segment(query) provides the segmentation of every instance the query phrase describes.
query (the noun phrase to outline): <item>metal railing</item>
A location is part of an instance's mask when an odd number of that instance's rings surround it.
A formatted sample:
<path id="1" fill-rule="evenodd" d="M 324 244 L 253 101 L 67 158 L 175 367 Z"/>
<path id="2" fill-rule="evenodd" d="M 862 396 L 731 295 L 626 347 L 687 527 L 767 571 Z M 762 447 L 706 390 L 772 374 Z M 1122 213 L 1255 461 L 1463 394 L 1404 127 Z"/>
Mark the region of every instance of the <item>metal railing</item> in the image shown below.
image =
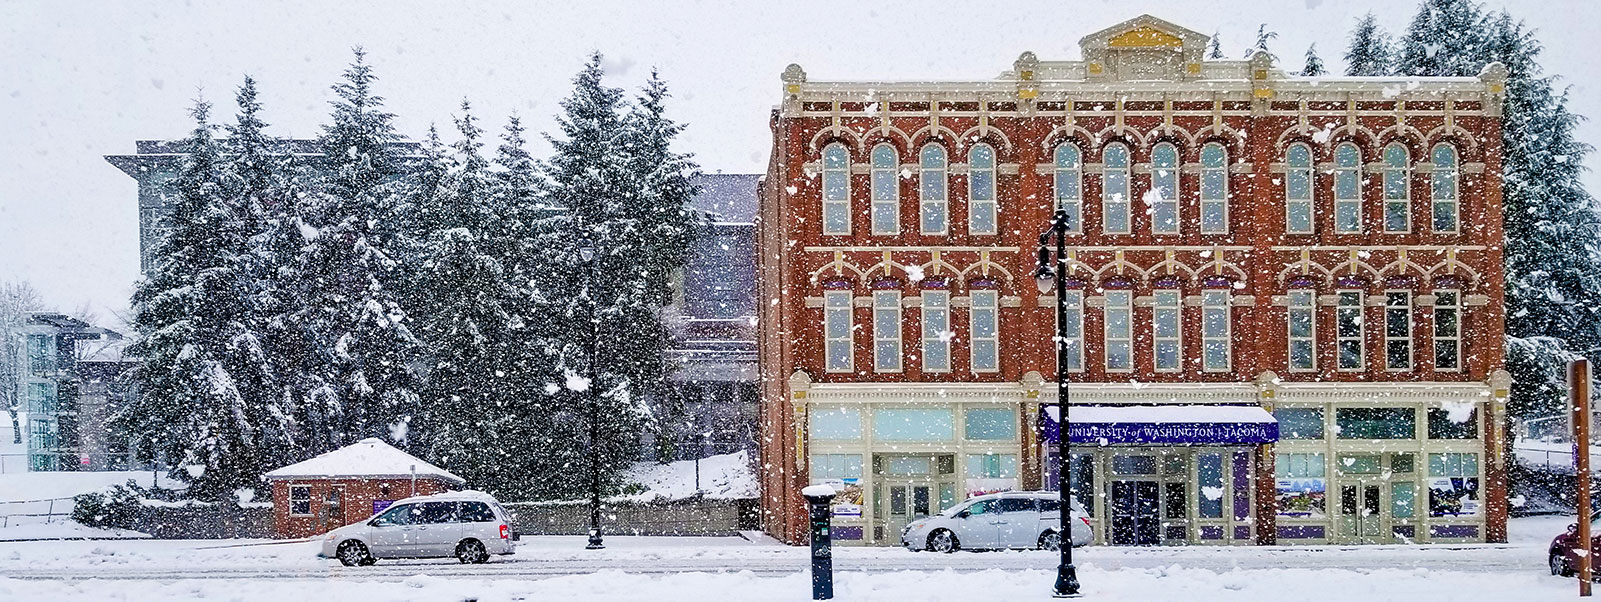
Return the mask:
<path id="1" fill-rule="evenodd" d="M 62 497 L 34 500 L 0 501 L 0 529 L 22 524 L 38 524 L 38 520 L 26 520 L 43 517 L 43 524 L 51 524 L 52 522 L 69 520 L 74 506 L 74 500 L 70 497 Z M 43 505 L 43 512 L 36 511 L 40 508 L 27 508 L 31 505 Z"/>

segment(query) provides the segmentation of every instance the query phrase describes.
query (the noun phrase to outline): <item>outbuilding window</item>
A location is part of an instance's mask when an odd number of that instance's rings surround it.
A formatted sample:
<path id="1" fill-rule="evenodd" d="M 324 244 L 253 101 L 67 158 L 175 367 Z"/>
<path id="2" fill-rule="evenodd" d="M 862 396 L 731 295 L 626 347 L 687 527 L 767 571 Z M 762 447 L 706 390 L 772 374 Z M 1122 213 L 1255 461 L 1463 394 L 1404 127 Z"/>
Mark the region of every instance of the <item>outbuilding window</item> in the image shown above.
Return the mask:
<path id="1" fill-rule="evenodd" d="M 291 516 L 311 516 L 311 488 L 307 485 L 293 485 L 289 487 L 289 512 Z"/>

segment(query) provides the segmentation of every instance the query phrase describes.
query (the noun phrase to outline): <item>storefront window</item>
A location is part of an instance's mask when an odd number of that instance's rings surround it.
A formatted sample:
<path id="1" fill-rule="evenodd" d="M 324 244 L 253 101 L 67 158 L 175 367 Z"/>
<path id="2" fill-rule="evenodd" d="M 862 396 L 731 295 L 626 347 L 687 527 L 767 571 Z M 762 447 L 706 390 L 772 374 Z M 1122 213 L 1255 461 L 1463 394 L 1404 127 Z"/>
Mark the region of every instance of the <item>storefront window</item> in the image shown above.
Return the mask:
<path id="1" fill-rule="evenodd" d="M 1428 409 L 1428 438 L 1433 439 L 1476 439 L 1478 435 L 1476 410 L 1456 411 L 1440 408 Z"/>
<path id="2" fill-rule="evenodd" d="M 1119 454 L 1113 456 L 1111 470 L 1114 475 L 1154 475 L 1157 471 L 1157 461 L 1155 456 L 1145 455 L 1129 455 Z"/>
<path id="3" fill-rule="evenodd" d="M 1279 431 L 1281 439 L 1318 440 L 1324 438 L 1324 414 L 1322 408 L 1279 408 L 1274 410 L 1274 415 L 1279 423 Z"/>
<path id="4" fill-rule="evenodd" d="M 873 437 L 881 441 L 926 441 L 930 442 L 954 440 L 954 412 L 951 408 L 931 409 L 882 408 L 874 411 Z"/>
<path id="5" fill-rule="evenodd" d="M 1415 514 L 1415 483 L 1408 481 L 1391 483 L 1391 501 L 1392 517 L 1400 519 L 1413 518 Z"/>
<path id="6" fill-rule="evenodd" d="M 1018 457 L 1014 454 L 976 454 L 967 456 L 967 477 L 971 479 L 985 479 L 1016 478 L 1018 473 Z"/>
<path id="7" fill-rule="evenodd" d="M 856 479 L 861 477 L 863 465 L 862 456 L 858 454 L 813 454 L 811 458 L 811 479 Z"/>
<path id="8" fill-rule="evenodd" d="M 1223 485 L 1223 455 L 1216 453 L 1203 453 L 1197 455 L 1197 463 L 1198 505 L 1197 510 L 1199 518 L 1222 518 L 1225 492 Z"/>
<path id="9" fill-rule="evenodd" d="M 1415 458 L 1414 454 L 1408 453 L 1394 453 L 1390 455 L 1390 470 L 1394 473 L 1412 473 L 1414 470 Z"/>
<path id="10" fill-rule="evenodd" d="M 1281 517 L 1322 518 L 1326 515 L 1326 482 L 1325 455 L 1321 453 L 1292 453 L 1278 455 L 1275 464 L 1275 475 L 1277 495 L 1277 512 Z"/>
<path id="11" fill-rule="evenodd" d="M 1378 408 L 1336 408 L 1337 438 L 1342 439 L 1372 440 L 1379 439 L 1415 439 L 1416 423 L 1416 413 L 1413 408 L 1390 408 L 1380 407 Z"/>
<path id="12" fill-rule="evenodd" d="M 884 474 L 895 475 L 925 475 L 932 474 L 933 470 L 932 459 L 926 456 L 893 456 L 888 458 L 883 469 Z"/>
<path id="13" fill-rule="evenodd" d="M 1094 517 L 1096 513 L 1096 499 L 1093 485 L 1094 481 L 1095 461 L 1093 454 L 1072 454 L 1070 458 L 1070 496 L 1077 502 L 1088 516 Z"/>
<path id="14" fill-rule="evenodd" d="M 1478 514 L 1480 483 L 1478 472 L 1478 455 L 1473 453 L 1441 453 L 1429 455 L 1429 488 L 1430 516 L 1447 516 L 1474 515 Z"/>
<path id="15" fill-rule="evenodd" d="M 1381 456 L 1376 454 L 1361 454 L 1359 455 L 1341 455 L 1338 459 L 1337 468 L 1341 474 L 1379 474 L 1381 470 Z"/>
<path id="16" fill-rule="evenodd" d="M 965 438 L 971 440 L 1015 440 L 1017 431 L 1017 418 L 1014 410 L 1007 408 L 975 408 L 966 410 L 965 415 Z"/>
<path id="17" fill-rule="evenodd" d="M 862 436 L 861 411 L 856 408 L 842 408 L 828 409 L 812 408 L 809 437 L 818 440 L 859 440 Z"/>

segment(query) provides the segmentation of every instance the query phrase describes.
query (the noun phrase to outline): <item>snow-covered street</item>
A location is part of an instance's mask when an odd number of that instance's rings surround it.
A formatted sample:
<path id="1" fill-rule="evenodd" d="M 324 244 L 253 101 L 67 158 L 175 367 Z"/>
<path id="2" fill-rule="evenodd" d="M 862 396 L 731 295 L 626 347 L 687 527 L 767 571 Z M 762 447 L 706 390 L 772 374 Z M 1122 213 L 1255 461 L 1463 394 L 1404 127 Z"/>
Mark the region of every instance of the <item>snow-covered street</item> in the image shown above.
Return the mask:
<path id="1" fill-rule="evenodd" d="M 461 565 L 452 560 L 384 561 L 373 567 L 349 568 L 315 557 L 314 543 L 255 541 L 53 541 L 0 543 L 0 599 L 188 600 L 193 599 L 267 600 L 298 596 L 351 596 L 369 600 L 674 599 L 714 596 L 736 599 L 799 600 L 810 596 L 806 576 L 807 550 L 758 538 L 610 537 L 605 551 L 586 551 L 581 537 L 529 537 L 514 556 L 498 558 L 486 565 Z M 1565 517 L 1537 517 L 1513 520 L 1513 542 L 1503 545 L 1256 547 L 1083 548 L 1078 555 L 1083 583 L 1097 600 L 1150 600 L 1180 592 L 1195 598 L 1335 600 L 1470 599 L 1537 600 L 1571 594 L 1573 582 L 1546 575 L 1543 546 L 1571 520 Z M 1045 552 L 931 554 L 892 548 L 839 548 L 835 556 L 839 599 L 1043 599 L 1055 565 L 1055 555 Z"/>

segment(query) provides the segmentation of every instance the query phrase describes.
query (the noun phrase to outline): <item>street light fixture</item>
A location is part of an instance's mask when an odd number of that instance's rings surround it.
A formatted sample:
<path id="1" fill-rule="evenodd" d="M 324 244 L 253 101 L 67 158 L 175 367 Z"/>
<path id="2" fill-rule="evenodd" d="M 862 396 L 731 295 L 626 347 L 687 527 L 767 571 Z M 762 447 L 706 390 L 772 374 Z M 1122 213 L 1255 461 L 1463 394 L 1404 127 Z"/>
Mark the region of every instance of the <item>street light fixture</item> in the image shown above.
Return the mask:
<path id="1" fill-rule="evenodd" d="M 1066 236 L 1069 231 L 1067 211 L 1057 209 L 1048 228 L 1041 234 L 1037 268 L 1034 275 L 1037 287 L 1042 294 L 1056 291 L 1056 325 L 1055 332 L 1058 421 L 1058 483 L 1060 502 L 1060 520 L 1059 543 L 1060 559 L 1052 595 L 1059 598 L 1080 597 L 1080 587 L 1072 557 L 1070 475 L 1070 454 L 1068 408 L 1069 404 L 1069 389 L 1067 377 L 1068 356 L 1066 344 Z M 1054 263 L 1062 264 L 1053 269 L 1050 245 L 1054 239 L 1055 247 Z"/>
<path id="2" fill-rule="evenodd" d="M 586 263 L 587 272 L 582 294 L 586 301 L 590 328 L 590 346 L 587 361 L 587 415 L 589 443 L 588 447 L 590 478 L 590 525 L 586 549 L 596 550 L 604 548 L 600 516 L 601 499 L 600 495 L 599 436 L 598 422 L 599 414 L 599 332 L 598 305 L 591 290 L 596 281 L 595 248 L 587 238 L 579 242 L 578 255 Z"/>

